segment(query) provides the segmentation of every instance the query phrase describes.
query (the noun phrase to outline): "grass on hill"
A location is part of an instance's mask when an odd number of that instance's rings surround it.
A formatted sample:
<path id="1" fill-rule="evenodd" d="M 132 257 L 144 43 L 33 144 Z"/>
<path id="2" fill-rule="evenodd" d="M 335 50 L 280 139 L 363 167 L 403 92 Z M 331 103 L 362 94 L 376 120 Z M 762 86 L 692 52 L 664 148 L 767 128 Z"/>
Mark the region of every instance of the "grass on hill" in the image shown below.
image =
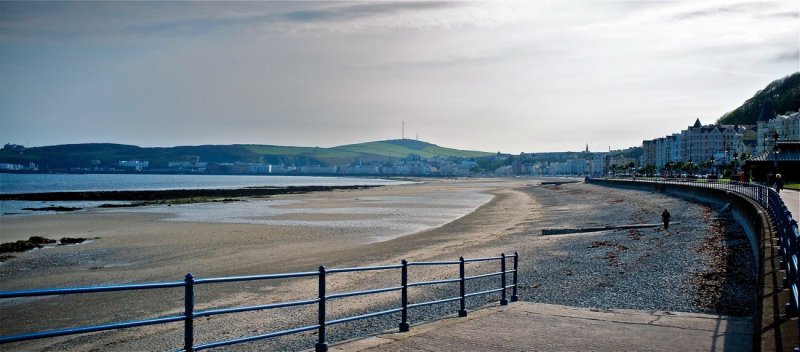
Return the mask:
<path id="1" fill-rule="evenodd" d="M 460 150 L 442 147 L 429 143 L 412 140 L 387 140 L 340 146 L 332 149 L 362 153 L 369 153 L 394 158 L 401 158 L 406 157 L 410 154 L 416 154 L 424 158 L 430 158 L 438 156 L 443 157 L 448 157 L 450 156 L 467 158 L 489 156 L 493 153 L 474 151 Z"/>
<path id="2" fill-rule="evenodd" d="M 467 151 L 441 147 L 433 144 L 412 140 L 387 140 L 339 146 L 330 148 L 308 147 L 291 147 L 264 145 L 246 145 L 247 150 L 257 154 L 268 155 L 303 156 L 330 162 L 355 159 L 370 160 L 393 158 L 404 158 L 411 154 L 416 154 L 423 158 L 442 157 L 448 157 L 453 156 L 466 158 L 488 156 L 493 153 L 474 151 Z"/>
<path id="3" fill-rule="evenodd" d="M 96 159 L 102 166 L 115 165 L 121 160 L 148 160 L 151 168 L 164 168 L 172 161 L 189 161 L 198 160 L 215 163 L 224 162 L 243 162 L 297 165 L 343 165 L 356 162 L 382 162 L 391 159 L 406 158 L 412 153 L 424 158 L 441 157 L 478 157 L 492 155 L 492 153 L 460 150 L 442 147 L 429 143 L 406 139 L 362 143 L 329 148 L 263 145 L 213 145 L 162 147 L 142 147 L 127 145 L 104 143 L 95 143 L 49 146 L 29 148 L 22 153 L 4 149 L 0 150 L 0 162 L 5 162 L 24 165 L 30 162 L 34 162 L 45 168 L 57 168 L 92 167 Z"/>

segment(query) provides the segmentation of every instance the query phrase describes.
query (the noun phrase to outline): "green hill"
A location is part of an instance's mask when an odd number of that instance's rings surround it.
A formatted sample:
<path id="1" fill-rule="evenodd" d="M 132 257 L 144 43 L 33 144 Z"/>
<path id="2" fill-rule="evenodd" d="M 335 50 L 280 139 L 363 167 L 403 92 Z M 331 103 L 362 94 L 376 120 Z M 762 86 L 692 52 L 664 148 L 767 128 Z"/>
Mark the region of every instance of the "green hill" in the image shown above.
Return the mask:
<path id="1" fill-rule="evenodd" d="M 492 153 L 473 151 L 460 150 L 442 147 L 437 145 L 419 141 L 407 139 L 389 140 L 347 145 L 331 148 L 331 149 L 343 152 L 358 153 L 377 155 L 384 157 L 401 158 L 408 156 L 410 154 L 416 154 L 423 158 L 444 157 L 459 157 L 466 158 L 479 157 L 493 155 Z"/>
<path id="2" fill-rule="evenodd" d="M 424 158 L 441 157 L 478 157 L 492 155 L 492 153 L 451 149 L 424 142 L 411 140 L 387 140 L 327 148 L 262 145 L 215 145 L 160 147 L 150 148 L 117 144 L 75 144 L 28 148 L 21 152 L 8 148 L 0 149 L 0 162 L 26 165 L 31 162 L 53 169 L 90 168 L 99 161 L 100 165 L 108 166 L 117 164 L 121 160 L 146 160 L 150 162 L 150 168 L 166 168 L 169 162 L 182 161 L 200 161 L 214 163 L 231 163 L 240 162 L 290 165 L 294 166 L 315 165 L 329 166 L 344 165 L 358 161 L 385 161 L 407 157 L 412 153 Z"/>
<path id="3" fill-rule="evenodd" d="M 778 114 L 782 114 L 800 109 L 800 71 L 796 73 L 774 81 L 758 92 L 751 98 L 746 101 L 739 107 L 734 110 L 723 115 L 718 121 L 719 124 L 736 124 L 755 125 L 764 103 L 770 101 Z"/>

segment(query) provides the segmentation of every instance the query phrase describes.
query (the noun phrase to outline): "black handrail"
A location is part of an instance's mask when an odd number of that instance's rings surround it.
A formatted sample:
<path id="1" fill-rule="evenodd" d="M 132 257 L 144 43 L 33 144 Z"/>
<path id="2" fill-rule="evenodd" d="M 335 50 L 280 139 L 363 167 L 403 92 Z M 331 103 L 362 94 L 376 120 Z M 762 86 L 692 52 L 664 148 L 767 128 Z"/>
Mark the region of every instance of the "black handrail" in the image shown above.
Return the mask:
<path id="1" fill-rule="evenodd" d="M 178 322 L 184 321 L 184 345 L 182 351 L 197 351 L 266 339 L 314 330 L 318 331 L 315 351 L 328 351 L 327 326 L 387 315 L 401 313 L 400 332 L 409 331 L 408 309 L 452 302 L 460 301 L 459 316 L 467 316 L 465 305 L 465 298 L 500 292 L 499 303 L 506 306 L 506 290 L 512 287 L 512 301 L 517 301 L 517 272 L 519 255 L 515 252 L 512 256 L 501 255 L 497 257 L 465 259 L 461 257 L 458 261 L 447 261 L 409 262 L 403 259 L 400 265 L 393 265 L 326 269 L 323 265 L 317 271 L 259 275 L 204 278 L 195 278 L 191 273 L 187 274 L 182 282 L 169 282 L 30 290 L 8 291 L 0 291 L 0 299 L 11 298 L 122 291 L 184 287 L 184 314 L 150 319 L 129 321 L 98 325 L 74 327 L 7 336 L 0 336 L 0 344 L 52 337 L 121 329 L 140 326 Z M 215 308 L 195 312 L 195 298 L 194 289 L 196 285 L 265 280 L 298 278 L 316 276 L 318 280 L 318 293 L 317 298 L 242 307 Z M 194 342 L 194 319 L 203 317 L 308 305 L 318 304 L 318 324 L 292 328 L 256 335 L 199 344 Z M 329 320 L 326 315 L 327 300 L 390 292 L 401 291 L 401 306 L 381 311 Z M 356 272 L 401 269 L 401 286 L 396 286 L 328 294 L 326 284 L 327 276 L 335 273 Z M 450 297 L 410 304 L 408 298 L 408 288 L 451 283 L 459 283 L 459 296 Z M 459 277 L 430 281 L 408 282 L 408 266 L 432 266 L 459 265 Z M 465 289 L 465 280 L 491 277 L 501 276 L 499 288 L 469 293 Z M 487 261 L 500 261 L 500 271 L 470 276 L 465 275 L 465 263 Z M 513 270 L 506 270 L 506 261 L 513 257 Z M 506 285 L 506 276 L 513 272 L 512 285 Z"/>

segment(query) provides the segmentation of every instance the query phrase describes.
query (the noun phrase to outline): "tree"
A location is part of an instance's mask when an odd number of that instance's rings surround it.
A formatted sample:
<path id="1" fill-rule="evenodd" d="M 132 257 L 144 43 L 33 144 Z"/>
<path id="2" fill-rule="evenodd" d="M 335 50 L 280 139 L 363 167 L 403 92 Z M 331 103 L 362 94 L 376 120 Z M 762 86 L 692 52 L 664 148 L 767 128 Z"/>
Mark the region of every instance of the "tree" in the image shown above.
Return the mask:
<path id="1" fill-rule="evenodd" d="M 657 170 L 656 166 L 653 164 L 646 164 L 645 166 L 639 169 L 639 172 L 643 174 L 648 176 L 652 176 Z"/>
<path id="2" fill-rule="evenodd" d="M 665 163 L 664 168 L 663 166 L 662 171 L 667 174 L 671 174 L 673 169 L 675 169 L 676 165 L 675 162 L 670 161 L 670 162 Z"/>

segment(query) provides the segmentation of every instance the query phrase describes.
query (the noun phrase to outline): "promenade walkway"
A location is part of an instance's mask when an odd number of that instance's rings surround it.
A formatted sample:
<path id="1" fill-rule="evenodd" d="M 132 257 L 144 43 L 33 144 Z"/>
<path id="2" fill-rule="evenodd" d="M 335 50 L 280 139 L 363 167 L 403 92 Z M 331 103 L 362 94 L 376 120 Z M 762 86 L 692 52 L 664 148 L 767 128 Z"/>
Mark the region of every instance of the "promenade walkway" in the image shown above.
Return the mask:
<path id="1" fill-rule="evenodd" d="M 628 310 L 598 311 L 590 309 L 524 302 L 516 302 L 506 306 L 494 306 L 470 312 L 467 318 L 455 317 L 413 326 L 410 332 L 404 333 L 395 332 L 331 346 L 330 351 L 526 351 L 534 350 L 557 351 L 577 351 L 581 350 L 604 351 L 752 351 L 752 323 L 749 318 L 687 313 L 652 312 Z"/>
<path id="2" fill-rule="evenodd" d="M 781 198 L 788 209 L 791 213 L 793 219 L 800 219 L 800 191 L 793 190 L 789 189 L 785 189 L 780 192 Z"/>

